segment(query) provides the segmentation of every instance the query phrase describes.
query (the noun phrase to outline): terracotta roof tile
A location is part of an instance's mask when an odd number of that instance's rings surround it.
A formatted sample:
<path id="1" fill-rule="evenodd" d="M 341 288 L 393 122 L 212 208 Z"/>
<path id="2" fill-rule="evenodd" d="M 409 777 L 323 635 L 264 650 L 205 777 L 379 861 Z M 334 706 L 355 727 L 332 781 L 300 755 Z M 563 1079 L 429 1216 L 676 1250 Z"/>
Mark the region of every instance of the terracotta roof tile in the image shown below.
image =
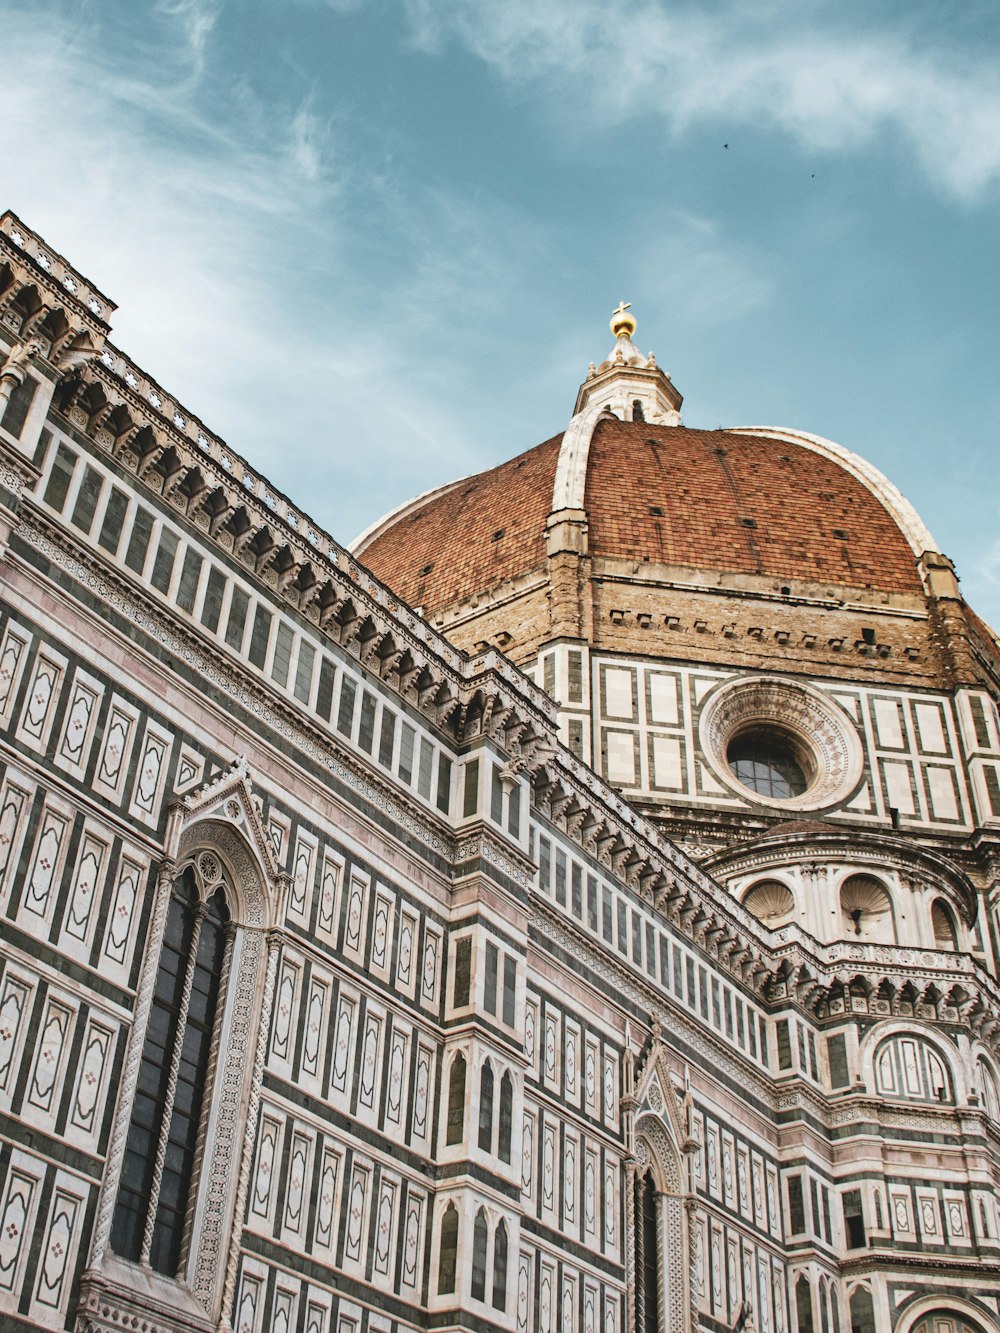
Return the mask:
<path id="1" fill-rule="evenodd" d="M 827 581 L 853 587 L 873 586 L 886 591 L 922 591 L 913 551 L 892 517 L 874 495 L 839 464 L 796 444 L 772 438 L 605 420 L 597 426 L 591 445 L 585 501 L 590 520 L 590 549 L 594 554 L 639 556 L 676 565 Z"/>
<path id="2" fill-rule="evenodd" d="M 373 540 L 359 558 L 409 604 L 430 611 L 526 571 L 545 560 L 544 530 L 551 504 L 554 476 L 562 434 L 495 468 L 467 479 L 444 495 L 430 498 L 421 508 L 401 517 L 395 524 Z"/>
<path id="3" fill-rule="evenodd" d="M 789 441 L 740 434 L 604 420 L 596 427 L 591 445 L 585 496 L 592 554 L 644 559 L 682 566 L 827 582 L 843 586 L 920 593 L 921 585 L 911 547 L 889 512 L 862 483 L 835 461 Z M 408 602 L 432 611 L 531 570 L 544 560 L 544 526 L 549 511 L 561 436 L 555 437 L 503 465 L 475 476 L 402 517 L 364 549 L 361 559 Z"/>

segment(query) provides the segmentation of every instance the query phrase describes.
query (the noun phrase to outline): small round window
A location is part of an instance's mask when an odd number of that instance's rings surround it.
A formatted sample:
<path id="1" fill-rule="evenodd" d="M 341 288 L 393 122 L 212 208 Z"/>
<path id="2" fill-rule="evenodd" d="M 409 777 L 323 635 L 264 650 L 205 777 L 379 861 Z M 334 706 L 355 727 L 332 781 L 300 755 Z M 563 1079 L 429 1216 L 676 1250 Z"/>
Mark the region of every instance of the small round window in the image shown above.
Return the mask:
<path id="1" fill-rule="evenodd" d="M 726 757 L 729 768 L 736 780 L 765 799 L 776 800 L 787 800 L 806 792 L 808 785 L 808 779 L 796 747 L 779 731 L 768 729 L 745 732 L 736 736 L 727 746 Z"/>
<path id="2" fill-rule="evenodd" d="M 836 703 L 816 690 L 781 678 L 762 677 L 727 681 L 707 699 L 698 724 L 703 755 L 720 781 L 740 798 L 793 810 L 824 809 L 846 798 L 859 782 L 863 769 L 863 754 L 856 726 Z"/>

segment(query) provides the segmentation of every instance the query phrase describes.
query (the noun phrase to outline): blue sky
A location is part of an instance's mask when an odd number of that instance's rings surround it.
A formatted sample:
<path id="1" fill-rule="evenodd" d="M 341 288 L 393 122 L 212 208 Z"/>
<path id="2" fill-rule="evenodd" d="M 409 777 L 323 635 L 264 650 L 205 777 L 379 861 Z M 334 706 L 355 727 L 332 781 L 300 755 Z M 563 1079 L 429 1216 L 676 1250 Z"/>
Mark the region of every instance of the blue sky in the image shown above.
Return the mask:
<path id="1" fill-rule="evenodd" d="M 427 487 L 498 462 L 565 428 L 586 365 L 609 351 L 608 314 L 621 297 L 633 302 L 641 348 L 653 349 L 684 395 L 687 425 L 786 425 L 834 438 L 880 466 L 913 501 L 944 550 L 956 560 L 968 600 L 1000 626 L 1000 259 L 1000 7 L 992 0 L 701 0 L 179 0 L 1 0 L 5 206 L 10 206 L 118 303 L 114 340 L 343 542 L 391 506 Z"/>

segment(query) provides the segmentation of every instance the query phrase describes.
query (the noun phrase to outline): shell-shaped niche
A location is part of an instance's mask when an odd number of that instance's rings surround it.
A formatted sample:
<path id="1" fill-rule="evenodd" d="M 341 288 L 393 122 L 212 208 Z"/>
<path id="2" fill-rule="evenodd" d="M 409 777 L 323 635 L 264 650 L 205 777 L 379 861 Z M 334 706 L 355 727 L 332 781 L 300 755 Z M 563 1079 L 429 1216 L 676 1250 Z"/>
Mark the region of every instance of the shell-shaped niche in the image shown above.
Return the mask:
<path id="1" fill-rule="evenodd" d="M 840 892 L 841 926 L 845 938 L 856 937 L 871 943 L 895 943 L 895 932 L 891 900 L 886 890 L 878 880 L 868 875 L 852 875 L 845 880 Z"/>
<path id="2" fill-rule="evenodd" d="M 791 890 L 778 880 L 763 880 L 752 886 L 743 899 L 743 905 L 748 911 L 765 925 L 772 929 L 778 929 L 789 923 L 795 917 L 795 901 Z"/>

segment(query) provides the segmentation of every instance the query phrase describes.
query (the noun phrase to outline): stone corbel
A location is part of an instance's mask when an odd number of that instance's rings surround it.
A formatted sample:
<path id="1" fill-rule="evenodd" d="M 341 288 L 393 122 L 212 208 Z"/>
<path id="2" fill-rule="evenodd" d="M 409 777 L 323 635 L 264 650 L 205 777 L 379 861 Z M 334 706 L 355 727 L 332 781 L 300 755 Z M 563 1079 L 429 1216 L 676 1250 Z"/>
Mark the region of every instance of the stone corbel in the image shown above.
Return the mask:
<path id="1" fill-rule="evenodd" d="M 25 380 L 29 365 L 41 354 L 42 344 L 40 339 L 32 337 L 13 346 L 0 368 L 0 416 L 1 418 L 13 393 Z"/>

